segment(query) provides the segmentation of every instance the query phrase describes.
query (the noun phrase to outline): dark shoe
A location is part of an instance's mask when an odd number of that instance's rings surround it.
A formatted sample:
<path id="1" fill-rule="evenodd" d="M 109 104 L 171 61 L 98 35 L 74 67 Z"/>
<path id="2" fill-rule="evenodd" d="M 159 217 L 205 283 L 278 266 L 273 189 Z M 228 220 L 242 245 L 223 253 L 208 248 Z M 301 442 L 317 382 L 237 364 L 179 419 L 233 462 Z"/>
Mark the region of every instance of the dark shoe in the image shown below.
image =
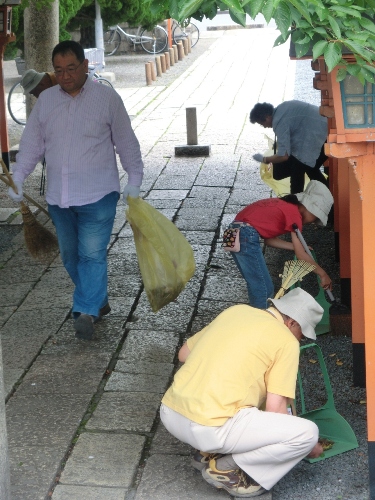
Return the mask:
<path id="1" fill-rule="evenodd" d="M 218 459 L 222 456 L 221 454 L 213 453 L 209 453 L 203 452 L 199 450 L 195 450 L 195 451 L 191 459 L 191 465 L 197 470 L 202 471 L 209 463 L 212 458 Z"/>
<path id="2" fill-rule="evenodd" d="M 74 321 L 74 327 L 76 331 L 76 337 L 80 339 L 91 340 L 94 332 L 94 321 L 92 316 L 83 313 Z"/>
<path id="3" fill-rule="evenodd" d="M 99 313 L 99 317 L 105 316 L 106 315 L 110 313 L 111 309 L 111 308 L 108 302 L 107 304 L 100 309 Z"/>
<path id="4" fill-rule="evenodd" d="M 202 470 L 202 476 L 208 483 L 217 488 L 226 490 L 232 496 L 240 498 L 249 498 L 259 496 L 267 491 L 257 483 L 241 469 L 226 471 L 219 471 L 216 467 L 216 459 L 211 459 L 208 466 Z"/>

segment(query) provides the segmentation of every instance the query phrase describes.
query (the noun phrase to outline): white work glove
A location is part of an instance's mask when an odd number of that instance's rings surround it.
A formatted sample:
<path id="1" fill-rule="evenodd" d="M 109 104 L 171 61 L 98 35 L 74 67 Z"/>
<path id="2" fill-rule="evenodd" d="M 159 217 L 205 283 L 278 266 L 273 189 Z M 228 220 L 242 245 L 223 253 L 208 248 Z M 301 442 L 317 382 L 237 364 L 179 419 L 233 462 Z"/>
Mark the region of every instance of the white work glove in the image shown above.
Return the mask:
<path id="1" fill-rule="evenodd" d="M 263 162 L 263 158 L 264 158 L 262 154 L 258 153 L 256 154 L 255 154 L 251 157 L 255 160 L 261 163 Z"/>
<path id="2" fill-rule="evenodd" d="M 128 196 L 135 198 L 136 198 L 139 196 L 140 190 L 140 186 L 135 186 L 128 184 L 127 184 L 124 189 L 123 194 L 123 199 L 126 205 Z"/>
<path id="3" fill-rule="evenodd" d="M 10 187 L 9 186 L 8 193 L 9 197 L 14 201 L 17 202 L 21 202 L 23 199 L 23 188 L 22 190 L 23 183 L 20 181 L 14 181 L 14 183 L 16 187 L 18 192 L 17 193 Z"/>

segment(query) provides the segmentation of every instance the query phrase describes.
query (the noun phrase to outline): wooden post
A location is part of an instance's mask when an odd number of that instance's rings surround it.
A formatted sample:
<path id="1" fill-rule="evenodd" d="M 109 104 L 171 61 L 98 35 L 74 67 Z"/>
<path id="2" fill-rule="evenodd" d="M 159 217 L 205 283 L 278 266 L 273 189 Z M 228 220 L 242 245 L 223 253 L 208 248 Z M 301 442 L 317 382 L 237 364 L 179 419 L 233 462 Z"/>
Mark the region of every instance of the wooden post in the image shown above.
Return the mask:
<path id="1" fill-rule="evenodd" d="M 151 71 L 151 77 L 152 81 L 156 81 L 156 72 L 155 67 L 152 61 L 148 61 L 150 65 Z"/>
<path id="2" fill-rule="evenodd" d="M 187 56 L 189 51 L 188 48 L 188 40 L 187 38 L 183 38 L 182 40 L 184 52 L 184 55 Z"/>
<path id="3" fill-rule="evenodd" d="M 174 51 L 174 62 L 177 63 L 179 59 L 178 56 L 178 48 L 176 44 L 173 44 L 172 47 Z"/>
<path id="4" fill-rule="evenodd" d="M 170 58 L 169 51 L 166 51 L 164 55 L 165 55 L 165 58 L 166 70 L 169 70 L 170 68 Z"/>
<path id="5" fill-rule="evenodd" d="M 190 108 L 186 108 L 186 115 L 187 137 L 187 144 L 190 145 L 197 145 L 198 143 L 197 124 L 197 119 L 196 108 L 194 107 L 188 107 Z"/>
<path id="6" fill-rule="evenodd" d="M 166 55 L 162 54 L 160 56 L 161 67 L 162 73 L 165 73 L 166 71 L 166 65 L 165 56 Z"/>
<path id="7" fill-rule="evenodd" d="M 151 85 L 152 83 L 151 70 L 151 66 L 150 62 L 146 62 L 148 63 L 145 63 L 145 67 L 146 81 L 146 85 Z"/>
<path id="8" fill-rule="evenodd" d="M 174 49 L 172 47 L 170 48 L 169 49 L 170 60 L 170 64 L 172 67 L 175 63 Z"/>
<path id="9" fill-rule="evenodd" d="M 162 71 L 161 66 L 160 56 L 156 56 L 155 59 L 156 66 L 156 70 L 157 76 L 161 76 L 162 75 Z"/>
<path id="10" fill-rule="evenodd" d="M 184 50 L 183 45 L 181 41 L 180 40 L 177 44 L 178 56 L 178 60 L 180 61 L 184 59 Z"/>
<path id="11" fill-rule="evenodd" d="M 188 36 L 187 41 L 188 39 L 188 53 L 191 53 L 192 40 L 191 39 L 191 33 L 189 33 Z"/>

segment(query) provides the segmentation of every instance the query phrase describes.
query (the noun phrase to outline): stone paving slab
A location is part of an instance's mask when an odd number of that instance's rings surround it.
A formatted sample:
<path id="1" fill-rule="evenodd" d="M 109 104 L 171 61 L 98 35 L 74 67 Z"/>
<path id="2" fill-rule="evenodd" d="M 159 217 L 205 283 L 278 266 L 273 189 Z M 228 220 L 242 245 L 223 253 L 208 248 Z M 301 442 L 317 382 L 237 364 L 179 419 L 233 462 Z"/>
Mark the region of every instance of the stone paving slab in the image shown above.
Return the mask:
<path id="1" fill-rule="evenodd" d="M 232 498 L 228 493 L 217 490 L 204 481 L 200 473 L 190 466 L 190 457 L 182 456 L 176 456 L 161 454 L 153 454 L 147 461 L 135 498 L 135 500 L 203 500 L 226 500 Z"/>
<path id="2" fill-rule="evenodd" d="M 123 488 L 103 487 L 96 487 L 64 485 L 57 485 L 52 496 L 54 500 L 124 500 L 126 495 L 127 489 Z"/>
<path id="3" fill-rule="evenodd" d="M 12 482 L 11 486 L 12 500 L 35 500 L 40 498 L 44 500 L 47 486 L 52 485 L 52 480 L 59 466 L 64 451 L 61 447 L 38 446 L 21 446 L 19 447 L 14 447 L 10 450 L 9 455 Z"/>
<path id="4" fill-rule="evenodd" d="M 10 448 L 20 447 L 20 443 L 22 443 L 22 447 L 41 446 L 56 448 L 67 447 L 67 445 L 73 437 L 91 398 L 91 394 L 79 395 L 44 395 L 18 396 L 17 393 L 9 400 L 6 407 L 8 435 L 8 443 Z"/>
<path id="5" fill-rule="evenodd" d="M 84 433 L 79 438 L 60 478 L 60 484 L 68 485 L 108 486 L 122 488 L 129 488 L 134 478 L 141 455 L 145 440 L 143 436 L 137 435 Z"/>
<path id="6" fill-rule="evenodd" d="M 24 378 L 21 386 L 18 391 L 18 395 L 47 394 L 91 394 L 95 393 L 106 369 L 110 360 L 110 354 L 106 354 L 90 353 L 75 353 L 71 352 L 62 358 L 57 354 L 54 355 L 48 354 L 40 356 L 30 369 Z"/>
<path id="7" fill-rule="evenodd" d="M 166 363 L 168 364 L 173 363 L 177 344 L 179 340 L 179 336 L 177 334 L 166 331 L 149 330 L 131 330 L 128 334 L 122 349 L 119 354 L 119 358 L 133 363 L 137 361 L 145 362 Z"/>
<path id="8" fill-rule="evenodd" d="M 153 374 L 137 373 L 139 374 L 123 373 L 114 371 L 111 375 L 105 387 L 105 391 L 125 392 L 129 391 L 134 392 L 138 391 L 143 392 L 147 391 L 153 393 L 162 394 L 167 390 L 169 383 L 169 377 L 157 378 Z"/>
<path id="9" fill-rule="evenodd" d="M 86 430 L 146 432 L 150 432 L 160 405 L 161 393 L 143 392 L 128 392 L 124 393 L 114 392 L 105 392 L 101 398 L 100 402 L 86 426 Z"/>

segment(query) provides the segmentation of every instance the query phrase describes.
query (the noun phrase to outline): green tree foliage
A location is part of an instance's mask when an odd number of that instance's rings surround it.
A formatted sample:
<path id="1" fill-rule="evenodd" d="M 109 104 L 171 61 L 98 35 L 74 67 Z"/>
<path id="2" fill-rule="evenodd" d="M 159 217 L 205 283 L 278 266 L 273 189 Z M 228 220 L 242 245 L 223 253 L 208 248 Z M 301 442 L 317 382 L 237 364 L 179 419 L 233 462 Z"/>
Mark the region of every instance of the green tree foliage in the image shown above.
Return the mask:
<path id="1" fill-rule="evenodd" d="M 374 18 L 375 0 L 221 0 L 153 0 L 151 9 L 155 11 L 168 8 L 170 17 L 181 21 L 190 16 L 200 20 L 205 16 L 211 19 L 216 15 L 218 9 L 224 10 L 228 9 L 232 19 L 239 24 L 245 26 L 247 13 L 253 20 L 259 13 L 263 15 L 267 21 L 274 20 L 280 33 L 274 45 L 279 45 L 291 38 L 295 45 L 297 57 L 301 57 L 311 50 L 314 59 L 323 56 L 329 71 L 337 66 L 341 67 L 337 78 L 341 80 L 349 73 L 358 77 L 361 82 L 368 81 L 374 83 L 375 69 L 375 29 Z M 342 56 L 346 53 L 352 53 L 355 58 L 355 62 L 349 63 Z"/>
<path id="2" fill-rule="evenodd" d="M 167 17 L 168 9 L 162 7 L 156 10 L 151 10 L 151 0 L 99 0 L 104 26 L 125 22 L 133 26 L 141 25 L 145 27 L 150 27 L 160 22 Z M 59 7 L 60 41 L 70 38 L 69 31 L 83 27 L 91 26 L 94 27 L 95 17 L 95 5 L 94 0 L 60 0 Z M 23 0 L 21 5 L 13 7 L 12 31 L 16 34 L 16 42 L 8 44 L 6 54 L 9 58 L 14 56 L 18 48 L 23 54 L 24 46 L 24 38 L 23 13 L 30 0 Z M 40 4 L 40 8 L 46 8 L 46 3 L 51 0 L 37 0 Z"/>

